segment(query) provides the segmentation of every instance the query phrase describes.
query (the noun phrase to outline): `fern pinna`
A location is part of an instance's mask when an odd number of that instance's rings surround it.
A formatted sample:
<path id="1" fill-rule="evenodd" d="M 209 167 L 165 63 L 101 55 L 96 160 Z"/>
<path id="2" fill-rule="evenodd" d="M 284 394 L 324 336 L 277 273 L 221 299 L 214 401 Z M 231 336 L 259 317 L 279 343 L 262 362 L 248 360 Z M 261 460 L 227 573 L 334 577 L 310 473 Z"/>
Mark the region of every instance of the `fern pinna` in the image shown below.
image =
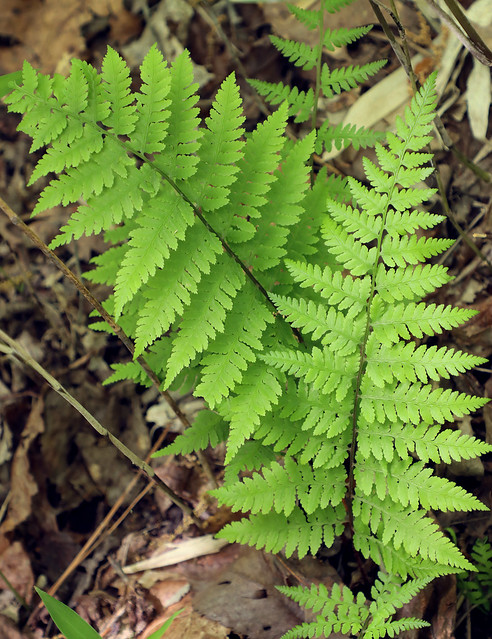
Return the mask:
<path id="1" fill-rule="evenodd" d="M 190 429 L 162 453 L 185 452 L 227 441 L 225 484 L 215 492 L 220 502 L 251 514 L 221 531 L 223 537 L 287 555 L 313 553 L 347 529 L 357 549 L 389 573 L 415 582 L 472 567 L 426 513 L 430 509 L 484 509 L 481 503 L 452 482 L 433 476 L 428 463 L 473 457 L 491 449 L 480 441 L 439 425 L 484 405 L 484 400 L 433 386 L 432 381 L 472 368 L 483 359 L 448 349 L 416 344 L 409 339 L 437 334 L 467 320 L 475 311 L 425 304 L 421 298 L 449 280 L 445 267 L 422 264 L 451 245 L 448 240 L 417 238 L 415 230 L 433 228 L 443 218 L 414 209 L 430 196 L 431 190 L 414 187 L 430 173 L 423 147 L 428 141 L 435 102 L 434 79 L 429 80 L 388 139 L 388 147 L 376 146 L 380 166 L 364 161 L 369 187 L 349 179 L 350 203 L 343 203 L 322 172 L 310 186 L 308 165 L 314 146 L 314 132 L 294 145 L 284 134 L 289 108 L 286 102 L 251 133 L 245 135 L 238 88 L 233 75 L 225 80 L 203 125 L 199 120 L 189 54 L 183 53 L 169 68 L 155 46 L 141 65 L 141 91 L 131 93 L 129 70 L 117 53 L 109 49 L 100 74 L 83 61 L 73 61 L 69 79 L 45 77 L 25 63 L 22 84 L 6 99 L 10 110 L 24 114 L 20 128 L 33 137 L 33 150 L 49 144 L 30 180 L 58 172 L 44 189 L 33 214 L 54 206 L 80 203 L 51 245 L 55 247 L 88 234 L 103 232 L 109 246 L 86 275 L 92 281 L 110 285 L 114 292 L 105 303 L 167 387 L 187 382 L 209 404 Z M 116 364 L 110 381 L 128 378 L 145 383 L 137 363 Z M 258 471 L 239 481 L 242 470 Z"/>

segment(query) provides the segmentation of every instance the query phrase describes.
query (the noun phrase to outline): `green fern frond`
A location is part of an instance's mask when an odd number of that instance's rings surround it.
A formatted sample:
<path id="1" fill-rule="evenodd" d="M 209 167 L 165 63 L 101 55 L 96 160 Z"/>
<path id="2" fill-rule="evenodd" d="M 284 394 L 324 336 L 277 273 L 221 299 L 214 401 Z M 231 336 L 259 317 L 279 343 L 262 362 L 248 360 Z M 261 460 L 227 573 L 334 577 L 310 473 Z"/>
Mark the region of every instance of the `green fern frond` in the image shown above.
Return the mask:
<path id="1" fill-rule="evenodd" d="M 319 10 L 307 9 L 302 8 L 292 4 L 287 4 L 287 7 L 291 14 L 301 23 L 305 25 L 308 29 L 313 30 L 317 28 L 319 23 Z"/>
<path id="2" fill-rule="evenodd" d="M 165 386 L 169 386 L 181 370 L 191 362 L 197 354 L 202 353 L 216 334 L 223 332 L 227 313 L 233 306 L 233 299 L 244 282 L 244 275 L 237 265 L 232 266 L 227 264 L 227 259 L 222 255 L 211 269 L 210 273 L 202 277 L 201 285 L 197 293 L 193 295 L 180 323 L 180 330 L 173 339 L 173 350 L 167 365 L 167 371 Z"/>
<path id="3" fill-rule="evenodd" d="M 369 243 L 376 239 L 380 234 L 382 229 L 382 219 L 371 215 L 364 211 L 360 211 L 342 203 L 333 201 L 327 203 L 330 216 L 350 233 L 352 237 L 355 237 L 363 243 Z"/>
<path id="4" fill-rule="evenodd" d="M 272 43 L 287 59 L 297 66 L 301 67 L 305 70 L 310 70 L 315 66 L 318 55 L 317 47 L 312 47 L 305 43 L 281 38 L 277 36 L 271 35 L 270 39 Z"/>
<path id="5" fill-rule="evenodd" d="M 289 105 L 288 115 L 295 118 L 296 123 L 304 122 L 308 120 L 314 105 L 314 93 L 312 89 L 305 91 L 300 90 L 296 87 L 290 87 L 281 82 L 277 83 L 273 83 L 254 79 L 248 79 L 249 84 L 256 89 L 259 94 L 264 97 L 269 104 L 276 105 L 285 102 Z"/>
<path id="6" fill-rule="evenodd" d="M 391 346 L 380 344 L 376 346 L 376 340 L 369 340 L 367 350 L 367 375 L 376 386 L 382 387 L 386 383 L 390 384 L 393 380 L 428 383 L 429 379 L 438 381 L 440 377 L 448 379 L 452 375 L 456 375 L 486 362 L 484 358 L 475 356 L 443 347 L 439 349 L 435 346 L 428 347 L 424 345 L 417 347 L 414 342 L 405 343 L 400 342 Z"/>
<path id="7" fill-rule="evenodd" d="M 472 606 L 479 607 L 483 612 L 487 613 L 491 610 L 492 588 L 492 545 L 485 539 L 477 539 L 471 552 L 471 557 L 475 565 L 477 572 L 472 575 L 458 575 L 457 580 L 458 589 L 466 598 Z"/>
<path id="8" fill-rule="evenodd" d="M 338 151 L 351 144 L 355 150 L 374 146 L 376 142 L 384 137 L 383 133 L 362 127 L 358 127 L 355 125 L 341 123 L 335 126 L 331 125 L 326 120 L 317 131 L 316 152 L 321 153 L 323 148 L 329 153 L 333 148 L 333 145 Z"/>
<path id="9" fill-rule="evenodd" d="M 240 296 L 235 298 L 233 306 L 226 319 L 223 332 L 219 334 L 209 346 L 208 353 L 201 361 L 201 365 L 204 367 L 201 380 L 196 389 L 197 394 L 204 397 L 210 407 L 215 408 L 219 402 L 231 392 L 243 379 L 243 375 L 249 364 L 255 361 L 257 357 L 257 353 L 263 349 L 261 337 L 267 325 L 273 321 L 272 316 L 263 303 L 259 301 L 252 291 L 248 289 Z"/>
<path id="10" fill-rule="evenodd" d="M 468 320 L 476 311 L 423 303 L 422 297 L 450 280 L 445 267 L 420 264 L 449 247 L 450 241 L 415 234 L 435 227 L 443 217 L 415 209 L 435 192 L 419 184 L 431 174 L 423 148 L 429 139 L 436 102 L 434 74 L 412 101 L 385 146 L 376 145 L 378 163 L 364 160 L 366 182 L 328 178 L 324 169 L 310 179 L 312 151 L 330 141 L 372 143 L 378 136 L 351 128 L 320 129 L 294 143 L 284 135 L 288 116 L 295 114 L 299 122 L 315 116 L 314 93 L 261 85 L 281 106 L 251 133 L 244 133 L 239 89 L 232 74 L 223 82 L 204 125 L 199 117 L 191 60 L 185 52 L 169 67 L 153 47 L 141 65 L 142 89 L 132 94 L 129 69 L 117 53 L 109 49 L 100 75 L 86 63 L 74 63 L 69 79 L 46 77 L 24 64 L 23 83 L 6 99 L 10 110 L 23 114 L 22 128 L 33 137 L 33 149 L 49 146 L 33 172 L 32 180 L 56 172 L 43 191 L 33 213 L 55 206 L 76 204 L 52 246 L 102 231 L 110 249 L 96 260 L 87 278 L 114 288 L 103 305 L 119 322 L 166 388 L 184 383 L 205 399 L 209 408 L 161 454 L 186 453 L 226 441 L 226 484 L 215 492 L 220 501 L 251 515 L 224 528 L 222 538 L 300 557 L 332 543 L 350 522 L 355 547 L 389 573 L 421 579 L 404 585 L 380 575 L 371 604 L 347 591 L 313 592 L 295 595 L 321 612 L 319 618 L 292 631 L 289 636 L 309 636 L 334 631 L 360 632 L 362 637 L 380 637 L 423 625 L 416 619 L 393 621 L 392 614 L 433 576 L 474 569 L 425 512 L 429 509 L 483 509 L 481 503 L 454 483 L 433 475 L 427 464 L 470 458 L 492 449 L 486 443 L 439 425 L 478 409 L 486 400 L 430 383 L 470 369 L 484 359 L 444 347 L 415 344 L 412 339 L 439 334 Z M 276 39 L 275 44 L 301 67 L 317 64 L 321 47 L 350 42 L 368 29 L 325 31 L 323 12 L 349 3 L 345 0 L 323 0 L 318 11 L 291 10 L 307 27 L 320 29 L 318 48 Z M 381 68 L 379 63 L 333 71 L 324 68 L 322 88 L 328 95 L 353 86 Z M 109 382 L 127 378 L 148 384 L 135 361 L 115 365 Z M 234 477 L 245 469 L 256 471 L 241 481 Z M 111 330 L 106 322 L 97 322 L 96 330 Z"/>
<path id="11" fill-rule="evenodd" d="M 432 579 L 457 572 L 455 567 L 438 563 L 434 560 L 424 558 L 420 556 L 412 557 L 405 552 L 401 547 L 397 549 L 392 545 L 387 545 L 380 539 L 374 536 L 367 525 L 360 520 L 353 523 L 357 534 L 354 537 L 354 547 L 366 557 L 370 558 L 378 565 L 383 565 L 390 575 L 397 575 L 403 579 L 410 577 Z"/>
<path id="12" fill-rule="evenodd" d="M 404 299 L 415 301 L 421 299 L 428 294 L 451 281 L 452 277 L 448 275 L 446 268 L 440 265 L 425 265 L 409 266 L 402 268 L 386 268 L 380 263 L 376 276 L 376 289 L 379 296 L 387 303 L 391 303 L 395 301 L 400 301 Z"/>
<path id="13" fill-rule="evenodd" d="M 68 222 L 60 228 L 60 232 L 49 245 L 51 249 L 67 244 L 74 239 L 78 239 L 83 235 L 98 234 L 102 231 L 110 229 L 114 225 L 130 219 L 144 207 L 144 201 L 140 189 L 145 172 L 130 166 L 126 178 L 116 174 L 110 187 L 103 189 L 100 193 L 90 195 L 87 199 L 87 204 L 79 206 L 78 210 L 74 212 Z M 122 189 L 128 189 L 128 196 L 124 199 L 118 196 Z"/>
<path id="14" fill-rule="evenodd" d="M 251 471 L 259 469 L 264 466 L 268 466 L 277 459 L 276 455 L 271 446 L 265 445 L 259 441 L 255 440 L 248 440 L 241 445 L 238 452 L 225 469 L 224 476 L 224 484 L 227 485 L 237 482 L 238 476 L 246 471 Z"/>
<path id="15" fill-rule="evenodd" d="M 368 248 L 362 244 L 355 242 L 351 235 L 344 230 L 341 226 L 335 223 L 332 219 L 328 218 L 325 222 L 322 229 L 322 235 L 332 254 L 340 264 L 350 271 L 354 276 L 363 276 L 369 274 L 373 267 L 377 252 L 375 247 Z"/>
<path id="16" fill-rule="evenodd" d="M 289 639 L 297 637 L 329 636 L 334 632 L 357 634 L 362 639 L 376 639 L 387 636 L 392 637 L 405 630 L 428 626 L 427 622 L 411 618 L 405 618 L 395 621 L 390 619 L 397 610 L 402 607 L 430 582 L 430 578 L 414 579 L 403 584 L 398 580 L 392 579 L 380 572 L 378 576 L 380 581 L 376 581 L 371 593 L 373 598 L 368 608 L 362 591 L 355 596 L 347 586 L 334 584 L 330 591 L 322 583 L 318 586 L 313 584 L 310 588 L 278 586 L 278 590 L 301 606 L 319 614 L 314 622 L 304 623 L 284 634 L 282 639 Z"/>
<path id="17" fill-rule="evenodd" d="M 378 459 L 385 459 L 391 462 L 395 453 L 404 460 L 410 454 L 415 453 L 422 462 L 447 463 L 477 457 L 489 452 L 490 448 L 488 444 L 467 435 L 462 434 L 457 430 L 441 430 L 439 426 L 430 426 L 426 424 L 420 424 L 410 431 L 401 422 L 397 421 L 390 424 L 374 423 L 367 423 L 361 419 L 358 437 L 358 447 L 365 458 L 372 454 Z"/>
<path id="18" fill-rule="evenodd" d="M 361 386 L 361 412 L 367 421 L 372 422 L 376 420 L 383 423 L 387 420 L 399 420 L 417 425 L 422 421 L 430 424 L 437 421 L 442 424 L 446 421 L 451 421 L 454 416 L 461 417 L 474 411 L 487 403 L 486 399 L 471 396 L 448 389 L 433 389 L 432 385 L 416 383 L 412 384 L 404 382 L 399 384 L 388 384 L 382 389 L 374 386 L 365 378 Z"/>
<path id="19" fill-rule="evenodd" d="M 332 307 L 317 304 L 313 301 L 279 296 L 272 294 L 271 298 L 275 303 L 280 312 L 286 317 L 291 325 L 300 329 L 305 334 L 312 333 L 313 340 L 321 340 L 321 344 L 328 344 L 342 356 L 351 354 L 356 351 L 365 327 L 362 317 L 348 321 L 345 314 L 337 311 Z"/>
<path id="20" fill-rule="evenodd" d="M 157 168 L 163 171 L 171 178 L 185 180 L 191 177 L 195 172 L 199 158 L 196 154 L 199 148 L 202 131 L 198 129 L 200 123 L 199 110 L 196 106 L 198 99 L 197 90 L 199 85 L 194 82 L 193 68 L 189 54 L 186 50 L 171 63 L 169 91 L 167 97 L 169 101 L 166 134 L 163 148 L 154 161 Z"/>
<path id="21" fill-rule="evenodd" d="M 109 103 L 109 114 L 104 123 L 114 135 L 128 135 L 134 131 L 135 125 L 137 119 L 136 110 L 136 105 L 133 104 L 134 98 L 130 90 L 131 80 L 128 66 L 114 49 L 108 47 L 107 53 L 103 60 L 101 76 L 104 82 L 103 86 Z M 146 64 L 142 66 L 148 71 L 147 61 L 153 58 L 159 52 L 154 48 L 151 53 L 146 56 Z"/>
<path id="22" fill-rule="evenodd" d="M 326 267 L 322 270 L 319 265 L 285 260 L 286 265 L 293 278 L 304 288 L 311 287 L 324 298 L 332 306 L 337 305 L 340 310 L 350 309 L 352 314 L 356 314 L 364 308 L 370 289 L 370 278 L 357 279 L 349 277 L 343 277 L 340 271 L 332 272 L 330 268 Z"/>
<path id="23" fill-rule="evenodd" d="M 455 308 L 450 306 L 420 303 L 402 303 L 390 305 L 381 304 L 376 297 L 372 309 L 372 326 L 379 341 L 384 344 L 390 344 L 397 341 L 401 338 L 408 339 L 412 336 L 421 338 L 425 335 L 433 336 L 460 325 L 475 315 L 476 311 L 472 309 Z"/>
<path id="24" fill-rule="evenodd" d="M 374 493 L 369 497 L 358 492 L 354 502 L 354 516 L 364 524 L 370 527 L 371 532 L 380 538 L 384 546 L 393 545 L 397 552 L 401 547 L 411 557 L 419 556 L 425 559 L 430 559 L 439 564 L 452 566 L 458 569 L 473 570 L 472 564 L 465 558 L 454 544 L 442 534 L 437 524 L 425 515 L 424 511 L 416 511 L 411 508 L 395 508 L 390 498 L 379 499 Z"/>
<path id="25" fill-rule="evenodd" d="M 130 136 L 130 145 L 138 152 L 144 154 L 151 154 L 161 151 L 164 147 L 168 124 L 169 112 L 168 108 L 171 102 L 168 98 L 171 76 L 162 55 L 154 44 L 146 56 L 140 68 L 142 84 L 137 101 L 137 111 L 139 116 L 134 129 Z"/>
<path id="26" fill-rule="evenodd" d="M 192 425 L 176 438 L 173 443 L 153 454 L 153 457 L 159 457 L 174 454 L 186 455 L 198 450 L 203 450 L 210 446 L 214 447 L 226 439 L 228 430 L 227 425 L 217 414 L 211 411 L 202 410 L 197 415 Z"/>
<path id="27" fill-rule="evenodd" d="M 381 256 L 385 264 L 390 267 L 398 266 L 402 267 L 408 264 L 414 265 L 443 252 L 452 246 L 453 240 L 438 238 L 418 238 L 415 236 L 408 236 L 400 238 L 391 237 L 388 235 L 384 238 L 381 250 Z"/>
<path id="28" fill-rule="evenodd" d="M 191 226 L 194 222 L 193 210 L 189 204 L 181 198 L 169 184 L 163 183 L 147 204 L 144 212 L 139 216 L 137 228 L 132 231 L 129 246 L 118 273 L 115 289 L 115 314 L 118 319 L 124 306 L 158 269 L 162 268 L 170 253 L 177 248 L 178 242 L 184 240 L 187 228 Z M 164 209 L 167 215 L 161 214 Z"/>
<path id="29" fill-rule="evenodd" d="M 276 179 L 272 182 L 269 194 L 269 198 L 261 210 L 261 216 L 256 225 L 256 237 L 237 245 L 236 251 L 241 260 L 255 272 L 270 269 L 278 265 L 287 252 L 285 247 L 290 232 L 290 228 L 296 224 L 303 212 L 302 203 L 303 197 L 309 186 L 308 174 L 309 170 L 307 163 L 313 150 L 314 134 L 310 134 L 294 145 L 283 159 L 281 165 L 275 172 Z M 261 245 L 258 244 L 257 237 L 262 237 Z"/>
<path id="30" fill-rule="evenodd" d="M 296 350 L 273 351 L 260 356 L 262 360 L 282 371 L 303 379 L 307 383 L 311 383 L 315 391 L 319 389 L 326 395 L 336 390 L 337 401 L 342 401 L 348 390 L 348 385 L 357 367 L 357 362 L 355 357 L 334 356 L 326 349 L 320 349 L 313 346 L 312 353 L 307 353 Z"/>
<path id="31" fill-rule="evenodd" d="M 341 533 L 343 528 L 344 510 L 343 505 L 335 508 L 329 507 L 323 510 L 318 510 L 309 515 L 305 515 L 302 510 L 296 507 L 289 517 L 279 513 L 271 512 L 265 515 L 259 514 L 229 524 L 220 531 L 217 537 L 253 546 L 259 549 L 263 548 L 266 552 L 278 553 L 282 550 L 288 558 L 296 551 L 300 559 L 308 553 L 315 554 L 323 542 L 329 548 L 333 543 L 335 536 Z"/>
<path id="32" fill-rule="evenodd" d="M 238 163 L 239 173 L 227 205 L 230 214 L 225 213 L 222 208 L 207 218 L 214 229 L 224 237 L 233 245 L 252 239 L 256 232 L 255 224 L 249 220 L 260 218 L 264 215 L 264 207 L 268 207 L 270 192 L 279 176 L 277 169 L 281 158 L 280 154 L 285 144 L 284 134 L 287 116 L 287 105 L 282 105 L 277 111 L 268 117 L 266 121 L 258 126 L 247 139 L 243 149 L 243 154 Z"/>
<path id="33" fill-rule="evenodd" d="M 355 87 L 362 82 L 366 81 L 371 75 L 375 75 L 387 62 L 384 60 L 371 62 L 361 66 L 352 66 L 330 70 L 327 65 L 323 65 L 321 76 L 321 86 L 326 97 L 331 97 L 340 94 L 343 90 L 347 91 Z"/>
<path id="34" fill-rule="evenodd" d="M 228 399 L 227 403 L 223 403 L 220 408 L 220 412 L 230 423 L 230 432 L 227 444 L 226 464 L 233 459 L 239 449 L 259 425 L 261 421 L 278 402 L 283 390 L 276 375 L 258 361 L 250 366 L 244 375 L 241 384 L 235 387 L 236 395 Z"/>
<path id="35" fill-rule="evenodd" d="M 443 216 L 428 213 L 421 211 L 413 211 L 397 212 L 390 209 L 387 216 L 386 232 L 391 236 L 399 236 L 416 231 L 418 229 L 426 230 L 434 227 L 445 219 Z"/>
<path id="36" fill-rule="evenodd" d="M 343 467 L 338 467 L 335 472 L 324 470 L 314 470 L 308 465 L 297 464 L 291 457 L 285 457 L 283 466 L 276 462 L 267 467 L 262 469 L 262 474 L 256 473 L 250 478 L 246 478 L 240 483 L 235 483 L 224 487 L 216 491 L 219 502 L 230 506 L 233 511 L 241 510 L 246 512 L 267 514 L 272 511 L 279 513 L 283 512 L 289 518 L 298 502 L 309 516 L 318 508 L 326 509 L 329 505 L 336 506 L 341 503 L 345 490 L 346 473 Z M 331 486 L 330 491 L 323 490 L 328 482 Z"/>
<path id="37" fill-rule="evenodd" d="M 314 622 L 307 622 L 297 626 L 283 635 L 281 639 L 293 639 L 299 637 L 317 637 L 321 636 L 328 637 L 333 633 L 356 634 L 360 633 L 370 613 L 365 606 L 365 598 L 361 592 L 355 597 L 351 590 L 346 586 L 335 583 L 329 592 L 323 584 L 317 586 L 313 584 L 310 589 L 295 587 L 277 586 L 278 590 L 302 606 L 311 609 L 314 613 L 321 612 Z"/>
<path id="38" fill-rule="evenodd" d="M 76 167 L 89 159 L 92 153 L 99 153 L 102 149 L 104 141 L 103 134 L 95 128 L 85 123 L 77 134 L 75 132 L 67 139 L 61 137 L 54 141 L 52 145 L 43 156 L 37 164 L 28 182 L 28 186 L 34 184 L 38 179 L 51 173 L 61 173 L 66 168 Z"/>
<path id="39" fill-rule="evenodd" d="M 185 238 L 187 251 L 173 251 L 166 262 L 166 268 L 158 270 L 149 280 L 144 292 L 146 301 L 140 312 L 135 335 L 135 352 L 137 356 L 141 354 L 147 346 L 167 332 L 178 315 L 182 315 L 186 307 L 190 304 L 192 295 L 197 293 L 199 284 L 204 274 L 209 274 L 212 266 L 217 260 L 222 251 L 222 245 L 216 237 L 210 234 L 204 236 L 201 226 L 197 222 L 186 231 Z"/>
<path id="40" fill-rule="evenodd" d="M 237 178 L 238 168 L 237 163 L 241 156 L 241 152 L 244 142 L 241 138 L 244 131 L 241 126 L 245 119 L 242 113 L 239 90 L 233 73 L 222 84 L 218 92 L 209 117 L 205 120 L 206 128 L 201 140 L 199 160 L 193 182 L 193 188 L 183 186 L 189 196 L 200 207 L 208 211 L 217 209 L 227 204 L 231 187 Z"/>
<path id="41" fill-rule="evenodd" d="M 274 35 L 270 36 L 271 42 L 280 53 L 296 66 L 300 67 L 304 70 L 310 70 L 316 67 L 319 84 L 316 90 L 300 91 L 295 87 L 289 87 L 281 82 L 277 84 L 256 80 L 249 80 L 250 84 L 272 105 L 286 101 L 289 105 L 288 115 L 295 118 L 296 123 L 305 122 L 314 117 L 317 106 L 314 102 L 314 96 L 322 93 L 329 98 L 346 90 L 350 90 L 375 73 L 384 65 L 385 61 L 374 62 L 358 67 L 330 70 L 326 64 L 321 64 L 321 54 L 324 49 L 331 51 L 360 39 L 370 31 L 371 26 L 363 26 L 350 29 L 342 28 L 331 30 L 325 27 L 324 11 L 334 13 L 342 6 L 350 4 L 353 0 L 334 0 L 324 3 L 318 9 L 305 9 L 289 4 L 288 9 L 297 21 L 311 30 L 317 30 L 319 35 L 317 43 L 312 46 L 306 43 L 282 38 Z M 374 145 L 379 140 L 383 139 L 383 134 L 349 125 L 333 127 L 326 120 L 318 132 L 315 152 L 321 153 L 324 145 L 327 150 L 331 150 L 333 143 L 338 150 L 351 143 L 356 149 Z"/>
<path id="42" fill-rule="evenodd" d="M 432 476 L 432 468 L 426 468 L 423 462 L 412 463 L 409 459 L 395 459 L 390 463 L 375 459 L 370 456 L 365 458 L 363 464 L 359 464 L 356 469 L 357 488 L 364 494 L 369 495 L 374 491 L 380 499 L 384 499 L 387 495 L 396 503 L 400 503 L 405 507 L 409 505 L 416 511 L 420 506 L 425 510 L 433 509 L 447 511 L 454 511 L 487 510 L 486 506 L 475 497 L 454 483 L 444 478 Z"/>
<path id="43" fill-rule="evenodd" d="M 359 39 L 371 31 L 372 25 L 364 26 L 352 28 L 340 28 L 332 30 L 328 29 L 325 30 L 323 42 L 323 46 L 330 51 L 333 51 L 338 48 L 348 45 Z"/>

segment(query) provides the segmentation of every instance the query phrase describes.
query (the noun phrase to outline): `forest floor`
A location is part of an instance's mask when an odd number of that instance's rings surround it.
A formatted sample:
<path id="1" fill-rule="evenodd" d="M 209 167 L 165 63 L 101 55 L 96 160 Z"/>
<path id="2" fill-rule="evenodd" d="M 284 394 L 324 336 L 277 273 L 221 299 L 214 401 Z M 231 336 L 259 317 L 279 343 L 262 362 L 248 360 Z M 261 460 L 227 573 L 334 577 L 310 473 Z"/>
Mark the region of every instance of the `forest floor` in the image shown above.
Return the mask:
<path id="1" fill-rule="evenodd" d="M 342 543 L 302 561 L 287 560 L 244 547 L 217 542 L 212 535 L 234 517 L 206 495 L 212 484 L 194 455 L 151 461 L 158 475 L 202 515 L 204 531 L 191 524 L 171 501 L 150 486 L 111 445 L 97 436 L 79 414 L 30 369 L 0 353 L 0 569 L 28 605 L 23 608 L 0 577 L 0 639 L 38 639 L 58 634 L 33 590 L 34 585 L 49 589 L 91 623 L 105 639 L 144 639 L 177 610 L 183 610 L 166 635 L 169 639 L 192 638 L 277 639 L 287 630 L 304 619 L 303 612 L 275 591 L 274 584 L 322 582 L 329 586 L 351 574 L 353 583 L 360 577 L 353 557 L 347 556 Z M 71 57 L 83 58 L 99 69 L 108 44 L 121 53 L 135 73 L 150 45 L 156 41 L 169 61 L 185 47 L 190 50 L 200 88 L 202 115 L 206 115 L 218 86 L 234 70 L 242 91 L 247 129 L 264 118 L 264 109 L 244 77 L 294 83 L 306 89 L 315 77 L 288 64 L 270 44 L 269 34 L 309 41 L 310 33 L 301 33 L 283 3 L 206 2 L 179 0 L 2 0 L 0 7 L 0 75 L 20 69 L 25 58 L 44 73 L 67 73 Z M 0 213 L 0 327 L 72 393 L 106 427 L 142 457 L 172 441 L 182 426 L 155 391 L 124 383 L 103 387 L 112 362 L 129 360 L 118 339 L 88 329 L 88 306 L 68 280 Z M 492 188 L 448 151 L 436 146 L 436 159 L 454 217 L 438 227 L 439 236 L 456 238 L 455 221 L 482 253 L 480 257 L 461 238 L 441 259 L 456 279 L 432 296 L 432 303 L 470 306 L 482 313 L 438 342 L 488 358 L 492 353 Z M 436 20 L 430 30 L 413 4 L 396 1 L 413 55 L 419 55 L 415 69 L 424 77 L 437 68 L 442 76 L 440 112 L 447 131 L 462 154 L 492 173 L 492 144 L 485 141 L 490 107 L 490 86 L 475 78 L 477 62 Z M 378 106 L 359 109 L 358 123 L 385 130 L 408 99 L 411 91 L 381 28 L 377 26 L 358 44 L 325 57 L 333 67 L 387 58 L 389 64 L 362 87 L 321 105 L 321 116 L 340 123 L 355 102 L 371 90 Z M 0 196 L 27 222 L 44 182 L 25 186 L 40 153 L 29 154 L 30 140 L 16 130 L 19 119 L 0 104 Z M 432 629 L 411 637 L 491 637 L 485 616 L 475 609 L 469 616 L 453 576 L 435 581 L 404 612 L 432 621 Z M 460 548 L 469 552 L 476 538 L 492 537 L 490 513 L 448 513 L 437 517 L 442 528 L 454 526 Z M 491 506 L 491 459 L 454 463 L 444 472 Z M 102 246 L 101 238 L 82 238 L 57 253 L 76 272 L 83 272 Z M 330 17 L 330 28 L 352 27 L 375 22 L 368 0 L 356 0 L 355 4 Z M 315 160 L 338 174 L 363 178 L 360 152 L 349 150 Z M 486 366 L 455 381 L 459 390 L 492 397 L 492 371 Z M 28 222 L 43 240 L 49 243 L 68 215 L 61 207 Z M 492 406 L 456 425 L 492 443 Z M 492 42 L 492 1 L 480 0 L 470 9 L 485 40 Z M 219 446 L 205 454 L 218 482 L 222 478 L 224 450 Z M 190 419 L 202 406 L 200 399 L 174 394 L 180 407 Z M 154 557 L 150 566 L 133 573 L 131 564 Z M 432 212 L 442 212 L 442 202 L 436 196 Z M 106 292 L 96 285 L 92 292 L 102 300 Z"/>

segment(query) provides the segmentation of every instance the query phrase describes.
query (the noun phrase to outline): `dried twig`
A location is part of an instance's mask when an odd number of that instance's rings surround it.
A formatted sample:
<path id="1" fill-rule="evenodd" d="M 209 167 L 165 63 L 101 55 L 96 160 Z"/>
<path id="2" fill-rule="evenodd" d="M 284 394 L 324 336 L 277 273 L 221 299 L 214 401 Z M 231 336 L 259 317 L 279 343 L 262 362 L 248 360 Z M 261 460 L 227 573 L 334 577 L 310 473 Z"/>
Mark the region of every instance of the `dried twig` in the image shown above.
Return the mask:
<path id="1" fill-rule="evenodd" d="M 131 340 L 76 275 L 56 255 L 26 223 L 0 198 L 0 208 L 15 226 L 20 229 L 71 282 L 95 310 L 100 314 L 131 354 L 134 355 L 134 346 Z M 186 429 L 191 424 L 169 392 L 162 390 L 160 380 L 148 364 L 143 356 L 139 356 L 136 360 Z M 198 451 L 197 455 L 201 465 L 207 477 L 214 487 L 217 487 L 217 482 L 208 463 L 202 451 Z"/>

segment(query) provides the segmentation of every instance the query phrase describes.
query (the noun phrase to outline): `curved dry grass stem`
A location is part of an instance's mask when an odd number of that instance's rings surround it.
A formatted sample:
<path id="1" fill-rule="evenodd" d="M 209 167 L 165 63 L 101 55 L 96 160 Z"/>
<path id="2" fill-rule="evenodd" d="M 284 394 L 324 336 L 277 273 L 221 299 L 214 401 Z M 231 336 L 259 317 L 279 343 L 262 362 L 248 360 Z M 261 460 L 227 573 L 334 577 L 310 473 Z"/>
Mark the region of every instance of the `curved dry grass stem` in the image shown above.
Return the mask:
<path id="1" fill-rule="evenodd" d="M 134 465 L 143 471 L 155 485 L 170 498 L 172 502 L 180 508 L 184 514 L 190 516 L 196 525 L 200 528 L 203 524 L 194 513 L 192 508 L 184 501 L 157 475 L 152 467 L 127 447 L 124 443 L 111 433 L 55 378 L 35 360 L 31 356 L 21 345 L 0 329 L 0 339 L 3 343 L 0 347 L 1 351 L 13 357 L 37 372 L 50 386 L 56 392 L 79 412 L 98 434 L 108 439 L 119 452 L 123 455 Z"/>
<path id="2" fill-rule="evenodd" d="M 134 354 L 134 346 L 132 341 L 76 275 L 56 255 L 33 230 L 30 226 L 24 223 L 21 219 L 8 205 L 4 200 L 0 197 L 0 210 L 4 212 L 13 224 L 23 232 L 60 271 L 66 276 L 89 303 L 101 316 L 108 324 L 133 357 Z M 139 356 L 136 360 L 185 428 L 190 427 L 190 422 L 169 392 L 161 389 L 161 381 L 150 367 L 143 356 Z M 197 455 L 206 476 L 213 486 L 217 488 L 217 483 L 209 464 L 202 451 L 198 451 Z"/>

